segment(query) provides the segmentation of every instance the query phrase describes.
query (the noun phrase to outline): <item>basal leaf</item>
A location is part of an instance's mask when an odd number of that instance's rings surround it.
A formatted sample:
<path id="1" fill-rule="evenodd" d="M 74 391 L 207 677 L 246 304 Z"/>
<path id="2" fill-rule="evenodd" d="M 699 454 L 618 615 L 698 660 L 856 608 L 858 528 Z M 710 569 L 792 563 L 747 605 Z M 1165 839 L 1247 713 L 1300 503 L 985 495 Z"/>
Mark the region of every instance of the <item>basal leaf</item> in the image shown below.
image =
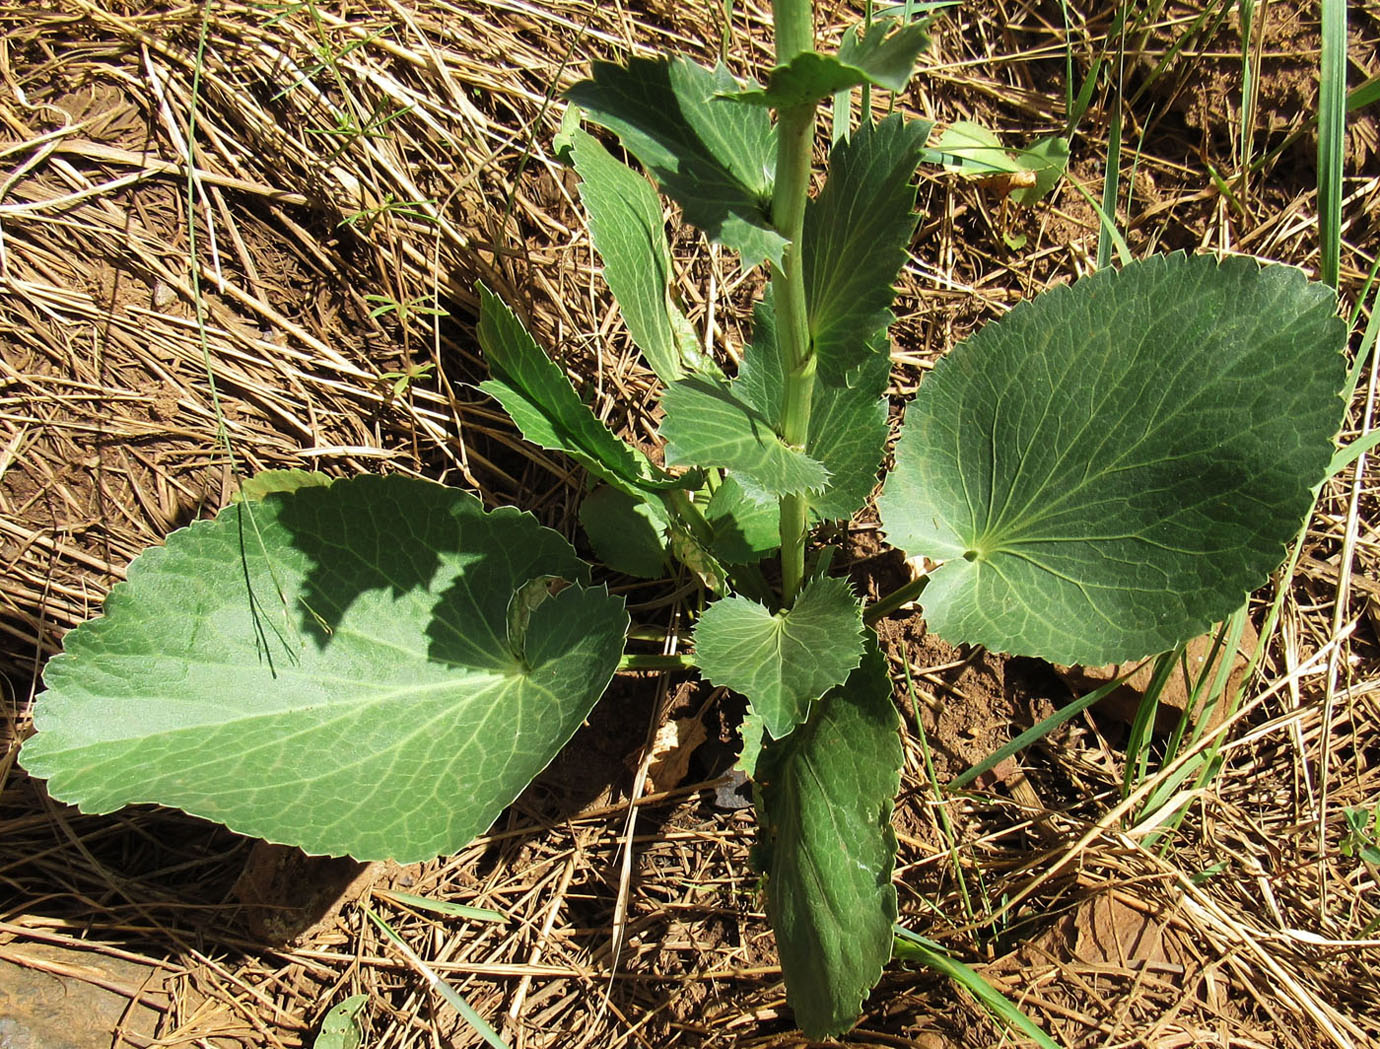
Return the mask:
<path id="1" fill-rule="evenodd" d="M 706 359 L 693 340 L 689 344 L 695 355 L 687 361 L 683 359 L 678 331 L 689 324 L 671 298 L 672 263 L 665 233 L 660 199 L 646 179 L 612 157 L 594 138 L 577 129 L 570 132 L 575 168 L 581 179 L 581 198 L 588 212 L 592 239 L 604 263 L 603 275 L 618 303 L 629 332 L 659 379 L 668 384 L 682 378 L 687 369 L 703 370 Z"/>
<path id="2" fill-rule="evenodd" d="M 662 399 L 666 415 L 659 432 L 666 443 L 666 462 L 671 465 L 683 464 L 731 469 L 748 494 L 765 498 L 822 487 L 829 480 L 826 469 L 808 455 L 785 444 L 772 428 L 772 423 L 735 395 L 731 386 L 709 378 L 691 377 L 669 386 Z"/>
<path id="3" fill-rule="evenodd" d="M 894 20 L 880 19 L 867 26 L 851 27 L 846 33 L 837 56 L 808 51 L 797 54 L 786 64 L 772 69 L 766 88 L 732 92 L 727 97 L 758 105 L 781 109 L 821 100 L 866 83 L 897 91 L 905 90 L 918 55 L 929 42 L 924 23 L 916 23 L 900 26 Z"/>
<path id="4" fill-rule="evenodd" d="M 667 569 L 667 546 L 663 523 L 647 502 L 635 499 L 618 489 L 608 486 L 601 486 L 583 498 L 579 513 L 581 524 L 599 560 L 612 569 L 642 578 L 656 579 L 665 576 Z"/>
<path id="5" fill-rule="evenodd" d="M 705 678 L 715 685 L 731 688 L 748 699 L 772 737 L 780 740 L 808 715 L 810 705 L 829 689 L 844 682 L 860 660 L 863 649 L 861 606 L 845 579 L 824 577 L 806 584 L 792 608 L 774 614 L 760 604 L 740 596 L 716 601 L 705 610 L 695 632 L 696 662 Z"/>
<path id="6" fill-rule="evenodd" d="M 641 492 L 676 487 L 676 481 L 657 479 L 646 458 L 611 433 L 581 400 L 563 372 L 539 347 L 505 303 L 480 284 L 481 312 L 477 334 L 493 379 L 481 383 L 479 388 L 497 399 L 528 441 L 546 449 L 567 454 L 596 476 L 635 496 Z"/>
<path id="7" fill-rule="evenodd" d="M 779 265 L 786 242 L 771 225 L 769 214 L 775 163 L 775 134 L 767 112 L 720 96 L 738 89 L 733 77 L 722 67 L 712 71 L 681 58 L 669 59 L 634 59 L 626 66 L 595 62 L 592 77 L 573 86 L 566 96 L 584 109 L 588 119 L 612 130 L 682 208 L 687 219 L 712 238 L 739 252 L 748 267 L 768 258 Z"/>
<path id="8" fill-rule="evenodd" d="M 457 850 L 486 828 L 558 751 L 588 713 L 618 665 L 628 621 L 621 600 L 588 585 L 588 570 L 561 536 L 512 508 L 486 513 L 477 499 L 456 489 L 404 478 L 363 477 L 229 507 L 213 521 L 198 522 L 140 556 L 107 599 L 103 615 L 68 633 L 63 654 L 50 661 L 35 712 L 36 735 L 23 748 L 23 764 L 48 782 L 52 795 L 90 812 L 109 812 L 129 803 L 159 803 L 222 822 L 236 831 L 320 853 L 410 862 Z M 510 604 L 525 583 L 545 575 L 571 583 L 527 611 L 518 654 L 509 642 Z"/>
<path id="9" fill-rule="evenodd" d="M 848 141 L 839 143 L 832 152 L 828 177 L 819 197 L 808 206 L 805 219 L 803 261 L 809 322 L 823 382 L 832 385 L 846 384 L 848 373 L 866 358 L 870 338 L 890 320 L 889 307 L 894 295 L 893 283 L 903 263 L 914 224 L 912 180 L 930 124 L 923 121 L 904 121 L 898 114 L 875 125 L 861 125 Z"/>
<path id="10" fill-rule="evenodd" d="M 873 643 L 849 680 L 818 703 L 808 721 L 783 740 L 764 743 L 755 763 L 761 842 L 753 860 L 766 875 L 767 911 L 775 932 L 787 988 L 787 999 L 803 1032 L 815 1040 L 837 1035 L 851 1027 L 890 956 L 898 901 L 891 881 L 897 842 L 889 820 L 899 783 L 902 753 L 885 659 Z"/>
<path id="11" fill-rule="evenodd" d="M 925 379 L 908 415 L 879 511 L 890 541 L 907 552 L 945 562 L 933 575 L 924 598 L 927 620 L 941 637 L 1064 663 L 1109 664 L 1168 649 L 1226 617 L 1279 563 L 1325 473 L 1342 416 L 1344 327 L 1331 292 L 1293 268 L 1175 254 L 1096 274 L 1018 307 L 955 350 Z"/>

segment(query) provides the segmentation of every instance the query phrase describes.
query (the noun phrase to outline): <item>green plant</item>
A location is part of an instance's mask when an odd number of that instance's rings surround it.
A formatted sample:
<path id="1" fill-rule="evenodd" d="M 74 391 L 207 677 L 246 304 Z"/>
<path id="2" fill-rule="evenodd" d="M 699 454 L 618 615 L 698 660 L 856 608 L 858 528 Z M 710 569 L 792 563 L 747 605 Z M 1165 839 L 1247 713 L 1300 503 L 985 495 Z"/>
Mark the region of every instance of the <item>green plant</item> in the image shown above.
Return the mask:
<path id="1" fill-rule="evenodd" d="M 771 277 L 735 376 L 709 357 L 676 302 L 661 202 L 648 179 L 570 121 L 564 131 L 606 277 L 632 337 L 664 385 L 663 467 L 604 428 L 503 302 L 483 287 L 478 333 L 492 377 L 485 385 L 531 442 L 571 457 L 600 483 L 581 514 L 595 550 L 613 569 L 656 576 L 674 559 L 695 573 L 713 597 L 696 626 L 693 658 L 624 653 L 629 616 L 563 538 L 512 507 L 486 511 L 472 494 L 405 478 L 262 475 L 237 504 L 145 553 L 50 666 L 23 763 L 59 797 L 98 813 L 137 801 L 171 805 L 307 851 L 413 861 L 456 850 L 485 829 L 574 733 L 620 665 L 689 668 L 748 697 L 742 765 L 754 776 L 766 897 L 797 1022 L 814 1037 L 846 1030 L 893 952 L 895 838 L 889 820 L 902 760 L 887 660 L 866 625 L 922 594 L 930 628 L 952 640 L 1069 663 L 1117 662 L 1172 648 L 1230 614 L 1279 562 L 1329 464 L 1342 410 L 1344 328 L 1332 292 L 1286 267 L 1174 255 L 1108 269 L 1020 306 L 956 349 L 925 379 L 907 417 L 877 509 L 892 544 L 931 563 L 921 579 L 866 609 L 809 536 L 815 523 L 850 517 L 870 499 L 885 447 L 892 289 L 914 227 L 912 178 L 931 128 L 923 121 L 865 119 L 834 145 L 822 190 L 809 197 L 818 104 L 859 87 L 901 91 L 924 44 L 924 25 L 877 21 L 849 33 L 837 55 L 816 53 L 809 0 L 776 0 L 777 63 L 761 86 L 676 58 L 600 65 L 568 94 L 591 122 L 610 131 L 692 223 Z"/>
<path id="2" fill-rule="evenodd" d="M 1343 813 L 1347 830 L 1340 847 L 1342 855 L 1348 857 L 1359 856 L 1366 862 L 1373 865 L 1380 865 L 1380 808 L 1369 808 L 1359 806 L 1344 808 Z"/>

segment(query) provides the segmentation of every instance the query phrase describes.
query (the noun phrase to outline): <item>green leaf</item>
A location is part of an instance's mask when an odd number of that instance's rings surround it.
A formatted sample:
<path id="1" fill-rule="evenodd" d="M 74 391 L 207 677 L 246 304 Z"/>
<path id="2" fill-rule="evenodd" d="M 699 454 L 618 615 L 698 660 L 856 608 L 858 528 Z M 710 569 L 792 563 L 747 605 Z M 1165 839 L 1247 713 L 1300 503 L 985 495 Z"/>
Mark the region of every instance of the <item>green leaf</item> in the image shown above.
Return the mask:
<path id="1" fill-rule="evenodd" d="M 1007 151 L 996 134 L 983 126 L 967 121 L 958 121 L 948 126 L 925 154 L 925 158 L 970 177 L 982 177 L 998 174 L 1012 174 L 1024 169 Z"/>
<path id="2" fill-rule="evenodd" d="M 589 120 L 611 129 L 683 209 L 686 218 L 713 239 L 739 252 L 749 268 L 766 258 L 780 265 L 786 241 L 771 225 L 769 214 L 775 163 L 775 133 L 766 111 L 717 96 L 737 90 L 737 83 L 724 67 L 711 71 L 681 58 L 669 59 L 634 59 L 625 67 L 596 61 L 592 78 L 574 85 L 566 96 L 583 107 Z"/>
<path id="3" fill-rule="evenodd" d="M 668 387 L 663 398 L 665 417 L 659 431 L 665 443 L 666 462 L 671 465 L 683 464 L 730 469 L 749 495 L 765 499 L 821 487 L 829 480 L 826 468 L 803 452 L 787 446 L 773 430 L 771 422 L 738 397 L 729 385 L 708 378 L 690 377 Z"/>
<path id="4" fill-rule="evenodd" d="M 1019 155 L 1018 162 L 1023 170 L 1036 173 L 1033 185 L 1013 189 L 1009 196 L 1017 203 L 1029 206 L 1035 204 L 1049 194 L 1067 169 L 1069 157 L 1069 144 L 1067 139 L 1057 136 L 1041 139 Z"/>
<path id="5" fill-rule="evenodd" d="M 879 512 L 893 546 L 945 563 L 932 574 L 924 598 L 927 621 L 946 639 L 1073 664 L 1115 663 L 1169 649 L 1229 615 L 1281 560 L 1324 474 L 1341 420 L 1344 330 L 1332 292 L 1289 267 L 1175 254 L 1097 273 L 1018 307 L 955 350 L 924 380 L 908 414 Z"/>
<path id="6" fill-rule="evenodd" d="M 812 408 L 806 452 L 821 462 L 830 473 L 831 484 L 821 492 L 809 495 L 811 514 L 822 520 L 847 519 L 863 507 L 875 487 L 889 432 L 887 400 L 884 395 L 890 372 L 890 338 L 886 327 L 879 329 L 867 343 L 866 357 L 849 377 L 855 385 L 817 383 L 812 399 Z"/>
<path id="7" fill-rule="evenodd" d="M 780 109 L 815 102 L 863 84 L 870 84 L 896 91 L 905 90 L 918 55 L 929 43 L 925 23 L 913 23 L 898 27 L 894 20 L 881 19 L 870 24 L 851 27 L 845 34 L 837 57 L 809 51 L 799 53 L 786 64 L 771 70 L 767 88 L 732 92 L 725 96 L 756 105 Z"/>
<path id="8" fill-rule="evenodd" d="M 704 677 L 716 686 L 729 687 L 747 698 L 775 740 L 788 735 L 809 713 L 810 705 L 829 689 L 846 681 L 863 654 L 863 633 L 860 604 L 845 579 L 825 577 L 810 582 L 801 592 L 792 608 L 774 614 L 754 601 L 738 596 L 718 600 L 706 609 L 695 631 L 695 659 Z"/>
<path id="9" fill-rule="evenodd" d="M 763 747 L 770 739 L 766 732 L 762 717 L 749 707 L 745 713 L 740 728 L 740 732 L 743 744 L 736 765 L 748 778 L 755 778 L 757 763 L 761 755 Z"/>
<path id="10" fill-rule="evenodd" d="M 632 498 L 620 490 L 609 486 L 601 486 L 585 497 L 580 506 L 579 516 L 586 535 L 600 561 L 614 570 L 641 578 L 654 579 L 663 577 L 667 570 L 666 541 L 662 523 L 646 502 Z"/>
<path id="11" fill-rule="evenodd" d="M 884 324 L 865 343 L 861 361 L 842 383 L 816 382 L 813 393 L 810 423 L 805 452 L 829 471 L 830 485 L 809 495 L 811 513 L 819 520 L 846 519 L 863 507 L 875 486 L 888 434 L 887 404 L 884 396 L 890 373 L 889 334 Z M 742 365 L 733 388 L 750 407 L 765 418 L 779 418 L 784 385 L 770 301 L 762 301 L 755 311 L 752 343 L 744 351 Z M 889 323 L 890 311 L 880 314 Z"/>
<path id="12" fill-rule="evenodd" d="M 732 476 L 726 476 L 715 491 L 705 509 L 705 517 L 713 532 L 712 551 L 721 562 L 734 565 L 755 564 L 780 546 L 779 505 L 750 498 Z"/>
<path id="13" fill-rule="evenodd" d="M 919 54 L 928 44 L 927 32 L 929 20 L 921 20 L 899 25 L 897 19 L 877 18 L 870 26 L 863 23 L 851 27 L 845 34 L 840 46 L 839 57 L 843 63 L 865 71 L 869 83 L 897 92 L 905 90 Z"/>
<path id="14" fill-rule="evenodd" d="M 903 263 L 915 220 L 913 209 L 915 194 L 911 183 L 930 124 L 923 121 L 904 121 L 898 114 L 875 125 L 863 125 L 832 151 L 828 178 L 818 198 L 806 210 L 802 258 L 810 330 L 819 362 L 819 376 L 828 385 L 847 384 L 847 374 L 867 358 L 873 335 L 890 321 L 889 306 L 894 296 L 893 283 Z"/>
<path id="15" fill-rule="evenodd" d="M 978 972 L 955 958 L 939 944 L 898 926 L 894 930 L 896 935 L 895 952 L 897 960 L 912 962 L 941 973 L 966 990 L 983 1005 L 992 1016 L 1007 1026 L 1013 1033 L 1022 1035 L 1034 1042 L 1039 1049 L 1061 1049 L 1058 1045 Z"/>
<path id="16" fill-rule="evenodd" d="M 231 502 L 239 502 L 243 500 L 258 501 L 270 494 L 292 492 L 304 487 L 330 485 L 334 479 L 321 472 L 296 469 L 262 471 L 243 480 L 238 490 L 231 494 Z"/>
<path id="17" fill-rule="evenodd" d="M 313 1049 L 358 1049 L 362 1041 L 363 1033 L 358 1017 L 369 999 L 369 994 L 359 994 L 348 997 L 330 1009 L 322 1021 L 321 1028 L 313 1043 Z"/>
<path id="18" fill-rule="evenodd" d="M 24 765 L 58 798 L 99 814 L 133 803 L 160 803 L 224 823 L 235 831 L 321 853 L 412 862 L 455 851 L 480 834 L 554 756 L 592 708 L 618 665 L 628 620 L 621 600 L 588 585 L 588 569 L 562 537 L 511 507 L 486 513 L 475 496 L 423 481 L 368 476 L 229 507 L 213 521 L 198 522 L 138 557 L 105 602 L 105 614 L 68 633 L 63 654 L 50 661 L 34 716 L 38 732 L 23 748 Z M 519 654 L 508 641 L 510 604 L 525 583 L 545 575 L 572 582 L 529 612 Z"/>
<path id="19" fill-rule="evenodd" d="M 574 133 L 579 130 L 582 117 L 581 109 L 576 105 L 568 105 L 563 113 L 560 125 L 552 140 L 552 151 L 557 160 L 564 165 L 569 166 L 573 165 Z"/>
<path id="20" fill-rule="evenodd" d="M 570 132 L 575 168 L 581 179 L 580 196 L 587 210 L 592 239 L 604 263 L 604 277 L 619 304 L 625 324 L 656 375 L 667 385 L 683 377 L 687 367 L 698 372 L 712 368 L 693 338 L 687 343 L 692 355 L 686 360 L 681 354 L 686 345 L 678 334 L 690 324 L 671 299 L 672 261 L 665 233 L 660 199 L 646 179 L 612 157 L 593 137 L 577 129 Z"/>
<path id="21" fill-rule="evenodd" d="M 654 470 L 642 455 L 611 433 L 581 400 L 562 370 L 543 353 L 518 319 L 501 299 L 480 284 L 481 311 L 477 334 L 493 378 L 480 384 L 480 389 L 497 399 L 528 441 L 546 449 L 565 453 L 593 474 L 632 495 L 677 486 L 675 481 L 654 479 Z"/>
<path id="22" fill-rule="evenodd" d="M 897 842 L 889 820 L 899 783 L 902 755 L 886 662 L 874 642 L 850 679 L 819 702 L 809 720 L 783 741 L 765 743 L 755 763 L 761 843 L 753 856 L 757 867 L 766 873 L 767 911 L 776 936 L 790 1004 L 801 1029 L 813 1040 L 841 1034 L 855 1023 L 863 1001 L 890 958 L 898 900 L 891 881 Z"/>

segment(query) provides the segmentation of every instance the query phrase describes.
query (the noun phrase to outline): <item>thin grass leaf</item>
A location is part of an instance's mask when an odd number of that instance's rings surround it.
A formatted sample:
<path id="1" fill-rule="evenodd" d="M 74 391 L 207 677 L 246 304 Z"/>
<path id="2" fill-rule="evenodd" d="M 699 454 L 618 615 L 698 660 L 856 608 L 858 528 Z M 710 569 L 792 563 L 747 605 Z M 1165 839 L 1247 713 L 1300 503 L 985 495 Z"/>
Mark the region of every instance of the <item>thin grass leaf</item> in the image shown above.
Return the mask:
<path id="1" fill-rule="evenodd" d="M 1338 285 L 1340 266 L 1342 186 L 1344 159 L 1346 116 L 1347 14 L 1345 0 L 1322 0 L 1322 38 L 1320 60 L 1320 75 L 1317 191 L 1322 281 L 1335 289 Z"/>
<path id="2" fill-rule="evenodd" d="M 1348 93 L 1347 100 L 1347 112 L 1350 113 L 1380 100 L 1380 74 L 1371 77 Z"/>
<path id="3" fill-rule="evenodd" d="M 1058 710 L 951 780 L 944 788 L 947 794 L 962 789 L 1012 755 L 1042 739 L 1057 728 L 1104 698 L 1123 683 L 1138 669 L 1139 665 L 1126 674 L 1111 681 Z"/>
<path id="4" fill-rule="evenodd" d="M 994 1018 L 1006 1025 L 1011 1031 L 1028 1037 L 1043 1049 L 1060 1049 L 1059 1045 L 1039 1028 L 1007 998 L 989 984 L 979 973 L 951 956 L 939 945 L 897 925 L 894 929 L 896 940 L 894 946 L 895 955 L 898 959 L 917 963 L 945 975 L 966 990 L 984 1006 Z"/>
<path id="5" fill-rule="evenodd" d="M 1241 26 L 1241 65 L 1242 69 L 1241 110 L 1239 129 L 1241 155 L 1239 162 L 1243 172 L 1249 169 L 1252 137 L 1258 93 L 1258 71 L 1252 53 L 1252 35 L 1255 27 L 1254 12 L 1255 5 L 1254 0 L 1239 0 L 1238 7 Z M 1260 36 L 1263 42 L 1263 28 Z"/>
<path id="6" fill-rule="evenodd" d="M 1097 252 L 1097 269 L 1104 269 L 1110 264 L 1112 247 L 1116 245 L 1124 266 L 1129 253 L 1116 225 L 1116 204 L 1119 194 L 1120 165 L 1122 137 L 1125 36 L 1122 32 L 1117 34 L 1117 81 L 1111 105 L 1111 122 L 1108 134 L 1108 149 L 1101 206 L 1098 210 L 1100 222 Z M 1118 29 L 1124 29 L 1126 7 L 1123 3 L 1117 14 Z"/>
<path id="7" fill-rule="evenodd" d="M 1098 217 L 1101 231 L 1105 232 L 1117 254 L 1118 261 L 1123 267 L 1131 264 L 1133 256 L 1125 239 L 1117 228 L 1114 213 L 1109 213 L 1097 199 L 1080 182 L 1073 178 L 1069 178 L 1069 182 L 1084 198 L 1094 210 Z M 1101 232 L 1099 238 L 1099 258 L 1102 252 Z"/>
<path id="8" fill-rule="evenodd" d="M 1137 707 L 1126 746 L 1126 757 L 1123 775 L 1122 796 L 1126 797 L 1145 780 L 1148 773 L 1150 744 L 1159 700 L 1170 677 L 1182 657 L 1185 646 L 1181 644 L 1173 649 L 1157 656 L 1152 677 Z"/>
<path id="9" fill-rule="evenodd" d="M 1358 300 L 1357 311 L 1352 317 L 1351 326 L 1354 331 L 1367 290 L 1373 291 L 1369 319 L 1354 361 L 1349 370 L 1343 396 L 1346 403 L 1350 403 L 1359 381 L 1360 376 L 1380 335 L 1380 284 L 1375 283 L 1377 272 L 1380 268 L 1380 260 L 1376 261 Z M 1380 441 L 1380 430 L 1372 430 L 1338 450 L 1331 461 L 1327 475 L 1329 479 L 1335 477 L 1372 448 Z"/>
<path id="10" fill-rule="evenodd" d="M 942 803 L 935 806 L 935 812 L 945 843 L 951 867 L 968 922 L 976 925 L 976 915 L 969 892 L 963 866 L 959 856 L 957 837 L 946 805 Z M 941 799 L 943 790 L 935 770 L 927 733 L 920 718 L 916 715 L 915 720 L 927 783 L 932 796 Z M 917 695 L 909 660 L 901 660 L 911 712 L 918 711 Z"/>
<path id="11" fill-rule="evenodd" d="M 507 916 L 491 909 L 473 907 L 442 900 L 436 900 L 414 894 L 393 890 L 374 890 L 373 895 L 416 909 L 469 920 L 501 924 L 505 924 L 510 920 Z"/>
<path id="12" fill-rule="evenodd" d="M 463 997 L 438 976 L 412 948 L 385 921 L 366 906 L 362 906 L 363 912 L 395 945 L 413 967 L 444 1000 L 494 1049 L 511 1049 L 498 1034 L 469 1004 Z"/>

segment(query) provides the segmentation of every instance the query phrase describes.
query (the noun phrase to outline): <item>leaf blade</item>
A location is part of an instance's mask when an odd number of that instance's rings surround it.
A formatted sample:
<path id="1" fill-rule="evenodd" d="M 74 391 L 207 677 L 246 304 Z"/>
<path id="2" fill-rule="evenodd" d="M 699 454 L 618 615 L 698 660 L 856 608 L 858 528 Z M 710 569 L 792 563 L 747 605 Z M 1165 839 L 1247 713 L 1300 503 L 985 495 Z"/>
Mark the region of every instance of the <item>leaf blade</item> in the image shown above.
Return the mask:
<path id="1" fill-rule="evenodd" d="M 683 377 L 687 368 L 704 371 L 706 363 L 702 354 L 689 361 L 683 359 L 676 329 L 689 323 L 670 298 L 673 274 L 659 197 L 645 179 L 611 156 L 595 138 L 576 128 L 570 132 L 575 170 L 581 179 L 580 195 L 587 211 L 592 240 L 604 264 L 603 276 L 619 305 L 626 326 L 655 374 L 667 385 Z"/>
<path id="2" fill-rule="evenodd" d="M 845 579 L 824 577 L 806 584 L 792 608 L 775 614 L 756 602 L 738 595 L 715 602 L 706 609 L 695 631 L 696 662 L 705 678 L 715 685 L 728 687 L 746 696 L 774 739 L 786 737 L 808 715 L 811 704 L 832 687 L 843 684 L 864 653 L 861 607 Z"/>
<path id="3" fill-rule="evenodd" d="M 767 87 L 734 92 L 729 97 L 755 105 L 781 109 L 818 101 L 860 85 L 869 84 L 895 91 L 904 91 L 919 53 L 928 45 L 927 22 L 917 22 L 901 25 L 890 19 L 879 19 L 868 25 L 861 24 L 847 29 L 837 56 L 808 51 L 797 54 L 787 63 L 771 70 Z"/>
<path id="4" fill-rule="evenodd" d="M 563 371 L 542 351 L 505 302 L 480 283 L 481 312 L 477 333 L 493 378 L 479 384 L 479 388 L 497 399 L 527 440 L 543 448 L 569 455 L 594 475 L 636 497 L 643 492 L 673 487 L 676 482 L 656 479 L 645 458 L 610 432 L 581 400 Z"/>
<path id="5" fill-rule="evenodd" d="M 846 382 L 817 382 L 813 388 L 809 429 L 804 451 L 828 470 L 830 481 L 826 487 L 810 491 L 808 499 L 811 514 L 818 520 L 846 519 L 864 506 L 875 485 L 888 434 L 886 391 L 890 366 L 888 325 L 884 324 L 864 341 L 862 361 L 846 376 Z M 784 381 L 769 298 L 760 302 L 755 310 L 752 343 L 744 350 L 741 368 L 732 386 L 741 399 L 765 418 L 780 417 Z M 889 310 L 881 315 L 890 322 Z"/>
<path id="6" fill-rule="evenodd" d="M 784 740 L 766 743 L 756 759 L 759 822 L 763 830 L 753 863 L 767 874 L 767 910 L 779 947 L 789 1003 L 801 1028 L 813 1039 L 841 1034 L 855 1023 L 862 1004 L 890 957 L 897 906 L 892 877 L 897 843 L 889 819 L 900 780 L 902 753 L 885 659 L 872 642 L 865 656 L 846 684 L 828 694 L 806 723 Z"/>
<path id="7" fill-rule="evenodd" d="M 731 469 L 748 494 L 768 498 L 823 487 L 829 479 L 828 470 L 804 452 L 787 445 L 774 430 L 770 421 L 738 396 L 730 385 L 701 377 L 690 377 L 668 387 L 662 399 L 666 414 L 659 431 L 666 444 L 666 463 Z"/>
<path id="8" fill-rule="evenodd" d="M 829 175 L 819 197 L 807 207 L 802 255 L 809 325 L 819 363 L 820 376 L 831 385 L 848 385 L 848 373 L 868 358 L 870 338 L 889 322 L 894 281 L 906 257 L 906 250 L 914 227 L 912 178 L 931 125 L 923 121 L 904 121 L 898 114 L 875 125 L 864 124 L 832 150 Z"/>
<path id="9" fill-rule="evenodd" d="M 634 59 L 625 66 L 594 62 L 591 78 L 573 86 L 566 96 L 584 109 L 587 118 L 613 131 L 684 211 L 686 218 L 715 240 L 739 252 L 748 268 L 767 258 L 780 265 L 786 241 L 771 225 L 769 211 L 775 160 L 775 132 L 765 111 L 721 97 L 738 86 L 726 69 L 707 70 L 683 58 L 669 59 Z"/>
<path id="10" fill-rule="evenodd" d="M 908 415 L 893 470 L 878 506 L 893 545 L 946 562 L 932 574 L 925 596 L 927 618 L 940 636 L 1065 663 L 1115 663 L 1170 648 L 1228 614 L 1273 570 L 1311 502 L 1311 488 L 1323 475 L 1343 410 L 1340 396 L 1345 330 L 1328 291 L 1287 266 L 1261 267 L 1252 259 L 1171 255 L 1096 274 L 1017 308 L 954 351 L 926 380 Z"/>
<path id="11" fill-rule="evenodd" d="M 199 522 L 142 555 L 107 600 L 104 614 L 69 633 L 65 653 L 50 662 L 23 760 L 30 773 L 47 778 L 54 795 L 95 813 L 152 801 L 222 822 L 242 833 L 300 846 L 309 852 L 409 861 L 456 850 L 484 830 L 579 726 L 616 668 L 628 622 L 620 600 L 588 585 L 587 569 L 561 537 L 512 509 L 487 513 L 473 496 L 424 481 L 363 477 L 227 508 L 215 521 Z M 508 601 L 525 580 L 550 574 L 573 583 L 532 612 L 521 659 L 506 643 Z"/>

